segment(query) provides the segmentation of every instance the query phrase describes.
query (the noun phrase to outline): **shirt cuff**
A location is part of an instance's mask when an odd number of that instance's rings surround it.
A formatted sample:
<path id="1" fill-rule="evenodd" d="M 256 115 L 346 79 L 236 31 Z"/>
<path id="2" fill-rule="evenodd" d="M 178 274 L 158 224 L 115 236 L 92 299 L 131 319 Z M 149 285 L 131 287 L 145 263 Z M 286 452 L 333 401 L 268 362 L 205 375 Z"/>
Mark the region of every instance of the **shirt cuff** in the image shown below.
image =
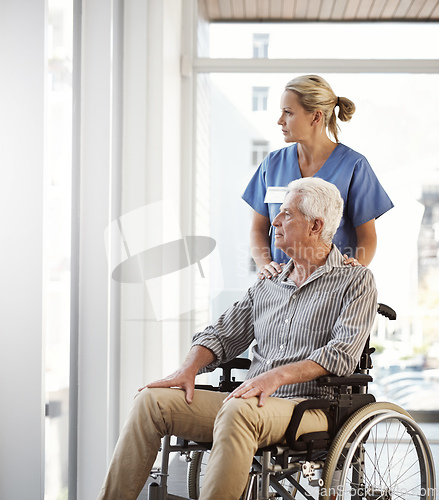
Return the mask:
<path id="1" fill-rule="evenodd" d="M 215 361 L 214 361 L 199 371 L 199 374 L 214 371 L 223 361 L 224 355 L 224 351 L 220 341 L 217 336 L 213 335 L 203 335 L 203 337 L 199 337 L 195 335 L 192 342 L 192 347 L 198 345 L 206 348 L 210 350 L 216 357 Z"/>
<path id="2" fill-rule="evenodd" d="M 315 351 L 308 356 L 307 359 L 313 361 L 321 366 L 330 373 L 336 376 L 346 376 L 350 375 L 354 372 L 357 362 L 352 357 L 333 348 L 329 348 L 326 346 L 323 347 Z"/>

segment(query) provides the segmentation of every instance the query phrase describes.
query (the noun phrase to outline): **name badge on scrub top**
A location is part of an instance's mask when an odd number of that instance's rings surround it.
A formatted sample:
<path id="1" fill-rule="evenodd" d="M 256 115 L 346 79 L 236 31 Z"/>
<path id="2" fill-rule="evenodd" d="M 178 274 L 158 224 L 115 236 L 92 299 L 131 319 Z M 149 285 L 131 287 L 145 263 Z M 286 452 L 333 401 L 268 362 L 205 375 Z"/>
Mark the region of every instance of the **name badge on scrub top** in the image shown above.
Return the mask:
<path id="1" fill-rule="evenodd" d="M 264 199 L 264 203 L 278 203 L 282 204 L 286 195 L 287 191 L 287 187 L 271 186 L 267 188 L 266 194 Z"/>

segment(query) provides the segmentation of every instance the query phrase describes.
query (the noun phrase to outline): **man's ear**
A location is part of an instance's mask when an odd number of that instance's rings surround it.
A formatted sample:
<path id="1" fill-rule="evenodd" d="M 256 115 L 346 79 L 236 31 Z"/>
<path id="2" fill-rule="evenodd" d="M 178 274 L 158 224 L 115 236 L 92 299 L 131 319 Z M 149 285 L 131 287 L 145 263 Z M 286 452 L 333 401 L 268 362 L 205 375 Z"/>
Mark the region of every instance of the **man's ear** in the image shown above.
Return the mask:
<path id="1" fill-rule="evenodd" d="M 313 233 L 319 236 L 323 230 L 324 222 L 322 219 L 318 218 L 315 218 L 311 227 L 311 233 Z"/>

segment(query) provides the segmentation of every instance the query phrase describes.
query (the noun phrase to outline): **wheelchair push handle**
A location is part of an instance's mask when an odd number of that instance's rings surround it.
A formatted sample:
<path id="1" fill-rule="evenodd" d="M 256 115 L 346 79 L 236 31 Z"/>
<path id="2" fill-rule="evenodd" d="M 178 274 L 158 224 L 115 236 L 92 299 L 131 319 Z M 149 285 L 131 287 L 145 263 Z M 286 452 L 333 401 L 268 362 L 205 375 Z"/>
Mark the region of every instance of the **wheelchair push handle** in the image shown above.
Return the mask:
<path id="1" fill-rule="evenodd" d="M 377 310 L 378 314 L 380 314 L 384 316 L 390 320 L 396 320 L 397 316 L 395 310 L 385 304 L 379 303 L 378 302 L 378 306 Z"/>

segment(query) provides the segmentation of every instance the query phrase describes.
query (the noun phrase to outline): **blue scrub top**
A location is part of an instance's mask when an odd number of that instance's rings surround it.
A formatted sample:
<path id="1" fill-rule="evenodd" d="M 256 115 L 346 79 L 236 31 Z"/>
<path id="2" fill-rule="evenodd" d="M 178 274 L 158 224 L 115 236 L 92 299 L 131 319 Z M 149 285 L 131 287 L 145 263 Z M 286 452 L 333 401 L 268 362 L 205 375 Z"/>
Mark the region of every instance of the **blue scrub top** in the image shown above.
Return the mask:
<path id="1" fill-rule="evenodd" d="M 394 206 L 389 197 L 377 178 L 366 158 L 340 142 L 314 177 L 321 178 L 336 185 L 339 190 L 344 201 L 344 207 L 343 216 L 339 227 L 334 237 L 333 242 L 343 254 L 354 256 L 357 244 L 355 228 L 382 215 Z M 255 211 L 269 218 L 271 223 L 279 211 L 281 204 L 277 203 L 263 203 L 268 186 L 286 186 L 292 181 L 302 177 L 298 160 L 297 143 L 269 154 L 263 161 L 249 183 L 242 197 Z M 271 231 L 271 249 L 272 259 L 277 262 L 287 262 L 291 259 L 283 252 L 274 246 L 274 231 Z"/>

